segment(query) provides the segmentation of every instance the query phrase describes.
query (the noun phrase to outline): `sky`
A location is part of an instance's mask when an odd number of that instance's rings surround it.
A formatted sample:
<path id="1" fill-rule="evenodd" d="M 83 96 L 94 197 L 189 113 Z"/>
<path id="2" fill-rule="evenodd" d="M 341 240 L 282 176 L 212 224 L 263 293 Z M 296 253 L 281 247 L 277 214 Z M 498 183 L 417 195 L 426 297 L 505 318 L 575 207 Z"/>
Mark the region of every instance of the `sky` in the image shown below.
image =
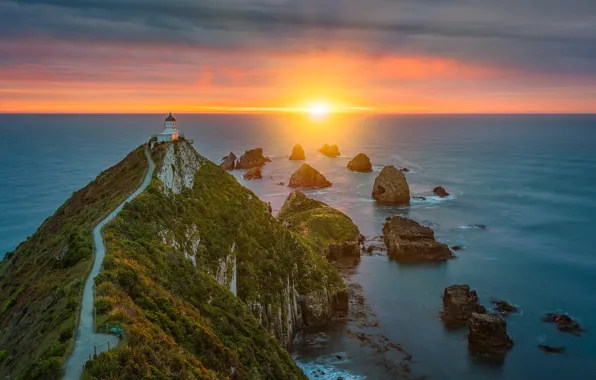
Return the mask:
<path id="1" fill-rule="evenodd" d="M 0 0 L 0 112 L 253 112 L 295 110 L 323 103 L 336 110 L 361 112 L 470 113 L 596 113 L 596 0 L 159 0 Z"/>

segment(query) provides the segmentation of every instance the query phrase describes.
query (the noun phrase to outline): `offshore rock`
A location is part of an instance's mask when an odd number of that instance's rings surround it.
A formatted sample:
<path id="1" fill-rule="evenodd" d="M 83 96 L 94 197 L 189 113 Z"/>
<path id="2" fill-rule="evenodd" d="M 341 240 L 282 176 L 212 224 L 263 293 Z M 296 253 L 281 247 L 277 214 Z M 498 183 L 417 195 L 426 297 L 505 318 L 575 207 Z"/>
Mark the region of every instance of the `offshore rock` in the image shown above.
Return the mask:
<path id="1" fill-rule="evenodd" d="M 440 186 L 435 188 L 434 187 L 433 192 L 434 194 L 440 197 L 446 197 L 450 195 L 443 187 Z"/>
<path id="2" fill-rule="evenodd" d="M 502 300 L 492 300 L 491 304 L 493 304 L 495 310 L 504 315 L 506 315 L 517 312 L 518 310 L 517 308 L 506 301 Z"/>
<path id="3" fill-rule="evenodd" d="M 481 314 L 486 313 L 486 309 L 481 305 L 479 303 L 479 299 L 475 291 L 471 291 L 469 285 L 452 285 L 444 289 L 443 302 L 443 309 L 441 315 L 443 322 L 450 327 L 457 327 L 467 324 L 469 319 L 473 313 L 477 313 Z"/>
<path id="4" fill-rule="evenodd" d="M 307 164 L 303 164 L 297 171 L 293 173 L 290 179 L 288 187 L 299 188 L 323 188 L 332 186 L 332 183 L 327 180 L 321 173 Z"/>
<path id="5" fill-rule="evenodd" d="M 483 353 L 504 354 L 512 347 L 514 343 L 507 333 L 507 323 L 500 315 L 490 314 L 472 313 L 468 323 L 469 328 L 468 345 L 470 350 L 476 352 Z"/>
<path id="6" fill-rule="evenodd" d="M 319 152 L 329 157 L 336 157 L 341 155 L 337 146 L 338 145 L 331 145 L 325 144 L 320 148 L 318 150 Z"/>
<path id="7" fill-rule="evenodd" d="M 408 262 L 417 261 L 443 261 L 455 257 L 446 244 L 437 242 L 434 237 L 434 232 L 431 228 L 423 226 L 413 220 L 398 216 L 394 216 L 387 221 L 383 227 L 384 240 L 388 250 L 388 255 L 395 260 Z"/>
<path id="8" fill-rule="evenodd" d="M 560 331 L 567 332 L 571 333 L 575 335 L 579 335 L 579 333 L 583 331 L 583 329 L 578 322 L 572 319 L 572 318 L 565 314 L 552 313 L 548 313 L 541 319 L 545 322 L 550 323 L 555 323 L 557 327 Z"/>
<path id="9" fill-rule="evenodd" d="M 231 153 L 229 155 L 222 158 L 222 162 L 220 163 L 220 167 L 221 167 L 225 170 L 234 170 L 235 168 L 235 162 L 237 158 L 233 152 L 229 152 Z"/>
<path id="10" fill-rule="evenodd" d="M 362 153 L 358 153 L 347 165 L 347 168 L 352 171 L 367 173 L 372 171 L 372 165 L 370 161 L 369 157 Z"/>
<path id="11" fill-rule="evenodd" d="M 290 155 L 289 160 L 305 160 L 305 153 L 301 145 L 297 144 L 295 145 L 294 145 L 291 156 Z"/>
<path id="12" fill-rule="evenodd" d="M 244 173 L 243 177 L 245 180 L 249 180 L 262 179 L 261 167 L 255 167 L 250 169 L 245 173 Z"/>
<path id="13" fill-rule="evenodd" d="M 547 353 L 565 353 L 565 348 L 561 346 L 540 345 L 539 346 L 538 344 L 538 348 L 543 351 Z"/>
<path id="14" fill-rule="evenodd" d="M 263 156 L 263 152 L 262 148 L 255 148 L 257 149 L 248 150 L 237 160 L 235 168 L 238 169 L 249 169 L 254 167 L 263 166 L 267 162 L 272 161 L 267 157 Z"/>
<path id="15" fill-rule="evenodd" d="M 410 190 L 404 174 L 391 165 L 392 166 L 385 166 L 375 180 L 372 192 L 372 196 L 378 203 L 386 205 L 410 205 Z"/>

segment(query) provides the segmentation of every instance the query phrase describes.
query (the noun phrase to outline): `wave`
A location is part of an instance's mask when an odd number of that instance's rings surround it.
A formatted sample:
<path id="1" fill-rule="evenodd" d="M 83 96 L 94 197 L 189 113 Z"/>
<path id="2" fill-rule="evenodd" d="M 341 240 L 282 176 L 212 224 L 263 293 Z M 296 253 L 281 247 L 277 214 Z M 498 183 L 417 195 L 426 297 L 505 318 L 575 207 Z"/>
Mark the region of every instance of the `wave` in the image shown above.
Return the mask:
<path id="1" fill-rule="evenodd" d="M 482 224 L 469 224 L 471 225 L 466 225 L 458 226 L 459 229 L 467 230 L 468 229 L 475 229 L 484 230 L 487 228 L 486 225 Z"/>
<path id="2" fill-rule="evenodd" d="M 433 205 L 440 204 L 447 201 L 455 200 L 456 196 L 452 194 L 446 197 L 442 197 L 431 195 L 433 196 L 420 196 L 416 195 L 412 197 L 411 198 L 411 204 L 414 205 Z M 425 199 L 420 199 L 420 198 L 424 198 Z"/>
<path id="3" fill-rule="evenodd" d="M 317 362 L 303 362 L 297 359 L 296 364 L 302 369 L 305 374 L 309 379 L 326 380 L 335 380 L 339 378 L 346 380 L 359 380 L 366 379 L 366 377 L 358 375 L 352 372 L 347 370 L 334 367 L 332 365 L 316 363 Z"/>

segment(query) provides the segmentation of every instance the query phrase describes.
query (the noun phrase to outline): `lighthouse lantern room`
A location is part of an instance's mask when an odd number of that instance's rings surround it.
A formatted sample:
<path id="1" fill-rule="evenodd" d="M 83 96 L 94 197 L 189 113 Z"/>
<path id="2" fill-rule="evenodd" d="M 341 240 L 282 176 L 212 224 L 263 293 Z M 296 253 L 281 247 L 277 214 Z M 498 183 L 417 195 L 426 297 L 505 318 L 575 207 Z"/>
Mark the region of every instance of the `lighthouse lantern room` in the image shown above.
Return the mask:
<path id="1" fill-rule="evenodd" d="M 179 132 L 178 132 L 176 119 L 172 115 L 172 113 L 169 113 L 168 117 L 165 119 L 163 132 L 159 133 L 157 136 L 157 140 L 160 142 L 166 142 L 178 140 L 179 136 Z"/>

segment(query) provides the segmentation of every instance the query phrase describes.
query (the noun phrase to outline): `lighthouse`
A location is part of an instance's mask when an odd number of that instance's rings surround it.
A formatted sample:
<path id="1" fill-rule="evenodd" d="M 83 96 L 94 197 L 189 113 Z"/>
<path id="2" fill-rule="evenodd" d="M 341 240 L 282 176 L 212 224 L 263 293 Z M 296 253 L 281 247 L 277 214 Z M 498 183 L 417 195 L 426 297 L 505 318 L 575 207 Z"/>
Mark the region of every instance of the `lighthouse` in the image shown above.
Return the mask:
<path id="1" fill-rule="evenodd" d="M 165 142 L 174 141 L 178 140 L 179 136 L 179 131 L 178 133 L 176 118 L 172 116 L 172 113 L 170 112 L 164 123 L 164 128 L 163 132 L 159 133 L 157 136 L 157 140 L 160 142 Z"/>

